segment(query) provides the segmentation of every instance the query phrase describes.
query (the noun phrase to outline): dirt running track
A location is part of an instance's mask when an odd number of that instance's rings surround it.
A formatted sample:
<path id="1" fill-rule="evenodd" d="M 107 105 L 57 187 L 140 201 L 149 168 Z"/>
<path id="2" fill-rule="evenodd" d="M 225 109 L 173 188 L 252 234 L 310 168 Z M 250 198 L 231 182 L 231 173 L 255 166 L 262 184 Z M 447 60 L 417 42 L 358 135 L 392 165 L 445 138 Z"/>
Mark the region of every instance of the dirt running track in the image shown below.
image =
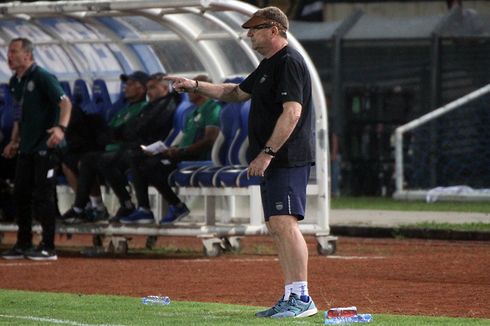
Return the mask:
<path id="1" fill-rule="evenodd" d="M 91 238 L 78 235 L 69 240 L 61 239 L 57 242 L 61 250 L 57 262 L 0 261 L 0 288 L 92 294 L 109 294 L 139 297 L 152 294 L 165 294 L 176 300 L 233 303 L 248 305 L 267 306 L 275 302 L 281 294 L 283 287 L 278 264 L 272 244 L 268 237 L 247 237 L 242 240 L 242 253 L 228 253 L 216 258 L 203 258 L 201 243 L 195 238 L 159 238 L 155 249 L 168 248 L 165 253 L 147 255 L 130 249 L 145 247 L 145 237 L 135 237 L 130 242 L 129 256 L 88 258 L 80 255 L 72 246 L 90 245 Z M 310 292 L 321 311 L 333 306 L 357 306 L 360 312 L 419 315 L 490 318 L 490 242 L 459 242 L 381 239 L 339 238 L 337 254 L 329 258 L 316 254 L 316 240 L 310 236 L 307 240 L 310 252 L 309 275 Z M 12 234 L 7 234 L 1 247 L 6 248 L 15 241 Z"/>

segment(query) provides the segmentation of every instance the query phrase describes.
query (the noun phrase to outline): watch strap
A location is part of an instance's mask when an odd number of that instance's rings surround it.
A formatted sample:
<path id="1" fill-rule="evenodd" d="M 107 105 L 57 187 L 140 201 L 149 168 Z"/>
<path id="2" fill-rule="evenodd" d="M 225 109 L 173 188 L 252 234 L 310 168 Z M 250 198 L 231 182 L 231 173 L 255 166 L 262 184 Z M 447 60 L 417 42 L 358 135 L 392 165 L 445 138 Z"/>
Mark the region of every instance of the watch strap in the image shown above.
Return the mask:
<path id="1" fill-rule="evenodd" d="M 274 157 L 276 156 L 276 152 L 273 151 L 271 147 L 267 146 L 263 148 L 263 152 L 266 154 L 270 155 L 270 156 Z"/>

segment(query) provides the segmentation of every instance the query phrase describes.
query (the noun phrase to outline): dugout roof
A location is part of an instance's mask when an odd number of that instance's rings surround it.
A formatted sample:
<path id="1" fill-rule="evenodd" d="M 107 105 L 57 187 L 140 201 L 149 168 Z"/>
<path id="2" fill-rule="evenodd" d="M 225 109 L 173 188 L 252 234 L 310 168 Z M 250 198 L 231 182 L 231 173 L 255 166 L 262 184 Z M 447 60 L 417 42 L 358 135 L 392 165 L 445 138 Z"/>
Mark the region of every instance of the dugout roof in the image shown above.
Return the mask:
<path id="1" fill-rule="evenodd" d="M 119 74 L 141 69 L 149 73 L 163 72 L 191 77 L 204 72 L 217 82 L 237 76 L 248 75 L 258 64 L 261 59 L 251 47 L 245 31 L 240 26 L 258 9 L 250 4 L 233 0 L 167 0 L 163 1 L 93 0 L 44 1 L 28 3 L 13 2 L 0 5 L 0 83 L 6 83 L 12 74 L 7 63 L 6 53 L 9 40 L 21 36 L 30 38 L 35 44 L 35 56 L 38 63 L 54 73 L 59 79 L 72 83 L 80 77 L 90 83 L 97 78 L 105 80 L 113 100 L 120 92 Z M 322 86 L 314 65 L 300 44 L 290 33 L 288 43 L 304 56 L 312 76 L 313 100 L 316 115 L 317 159 L 316 175 L 318 179 L 320 208 L 321 216 L 328 216 L 327 177 L 327 159 L 328 145 L 327 138 L 326 105 Z"/>

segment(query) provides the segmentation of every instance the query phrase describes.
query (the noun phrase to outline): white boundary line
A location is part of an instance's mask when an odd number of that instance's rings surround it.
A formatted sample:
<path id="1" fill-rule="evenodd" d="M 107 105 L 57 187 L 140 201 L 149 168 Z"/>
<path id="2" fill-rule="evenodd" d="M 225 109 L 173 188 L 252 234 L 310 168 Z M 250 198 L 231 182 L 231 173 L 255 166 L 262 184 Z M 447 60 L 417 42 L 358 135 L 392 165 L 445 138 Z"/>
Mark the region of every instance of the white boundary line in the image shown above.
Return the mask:
<path id="1" fill-rule="evenodd" d="M 379 256 L 339 256 L 331 255 L 333 256 L 328 256 L 325 258 L 332 259 L 337 259 L 350 260 L 354 260 L 359 259 L 357 260 L 368 259 L 383 259 L 387 257 Z"/>
<path id="2" fill-rule="evenodd" d="M 9 267 L 26 266 L 33 266 L 46 265 L 50 265 L 53 263 L 51 262 L 24 262 L 20 263 L 0 263 L 0 267 Z"/>
<path id="3" fill-rule="evenodd" d="M 272 258 L 254 258 L 246 259 L 248 258 L 238 259 L 228 259 L 224 260 L 206 259 L 198 259 L 194 260 L 190 259 L 180 260 L 175 260 L 176 262 L 197 263 L 206 263 L 213 262 L 211 263 L 228 262 L 269 262 L 278 261 L 278 258 L 270 257 Z"/>
<path id="4" fill-rule="evenodd" d="M 91 324 L 81 323 L 74 321 L 57 319 L 40 317 L 32 316 L 28 316 L 8 315 L 0 314 L 0 318 L 20 319 L 24 320 L 28 320 L 46 322 L 57 324 L 61 324 L 77 326 L 124 326 L 126 325 L 108 324 Z"/>

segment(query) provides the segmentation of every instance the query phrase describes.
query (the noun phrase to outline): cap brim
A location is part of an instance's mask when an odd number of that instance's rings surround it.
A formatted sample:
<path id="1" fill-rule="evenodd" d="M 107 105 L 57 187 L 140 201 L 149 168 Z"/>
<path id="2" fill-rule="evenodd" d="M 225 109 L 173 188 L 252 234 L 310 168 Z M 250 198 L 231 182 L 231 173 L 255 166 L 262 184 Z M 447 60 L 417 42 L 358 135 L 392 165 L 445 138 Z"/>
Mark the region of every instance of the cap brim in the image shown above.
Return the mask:
<path id="1" fill-rule="evenodd" d="M 253 27 L 270 21 L 266 19 L 266 18 L 254 16 L 253 15 L 250 19 L 245 22 L 242 26 L 242 28 L 249 29 Z"/>
<path id="2" fill-rule="evenodd" d="M 124 82 L 125 82 L 129 79 L 128 75 L 124 74 L 121 74 L 120 76 L 120 80 Z"/>

